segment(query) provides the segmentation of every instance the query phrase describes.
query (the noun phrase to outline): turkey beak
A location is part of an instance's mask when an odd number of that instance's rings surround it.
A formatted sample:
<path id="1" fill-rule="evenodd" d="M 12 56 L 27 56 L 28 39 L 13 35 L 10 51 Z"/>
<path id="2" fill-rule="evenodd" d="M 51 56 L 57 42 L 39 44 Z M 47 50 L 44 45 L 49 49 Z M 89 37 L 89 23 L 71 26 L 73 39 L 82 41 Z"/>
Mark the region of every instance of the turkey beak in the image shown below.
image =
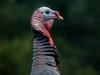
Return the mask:
<path id="1" fill-rule="evenodd" d="M 59 19 L 64 20 L 62 16 L 59 17 L 61 18 Z"/>
<path id="2" fill-rule="evenodd" d="M 54 11 L 54 13 L 57 17 L 59 20 L 64 20 L 62 16 L 61 17 L 58 11 Z"/>

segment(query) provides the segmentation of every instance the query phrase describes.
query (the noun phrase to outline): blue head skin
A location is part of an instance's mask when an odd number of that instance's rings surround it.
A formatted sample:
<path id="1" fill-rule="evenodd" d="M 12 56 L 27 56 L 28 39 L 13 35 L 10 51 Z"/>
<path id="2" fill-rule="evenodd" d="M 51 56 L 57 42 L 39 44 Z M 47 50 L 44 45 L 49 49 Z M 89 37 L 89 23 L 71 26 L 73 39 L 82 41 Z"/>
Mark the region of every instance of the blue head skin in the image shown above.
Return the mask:
<path id="1" fill-rule="evenodd" d="M 46 21 L 52 19 L 57 18 L 56 13 L 55 15 L 54 11 L 47 7 L 43 7 L 39 8 L 40 11 L 43 16 L 44 20 Z"/>

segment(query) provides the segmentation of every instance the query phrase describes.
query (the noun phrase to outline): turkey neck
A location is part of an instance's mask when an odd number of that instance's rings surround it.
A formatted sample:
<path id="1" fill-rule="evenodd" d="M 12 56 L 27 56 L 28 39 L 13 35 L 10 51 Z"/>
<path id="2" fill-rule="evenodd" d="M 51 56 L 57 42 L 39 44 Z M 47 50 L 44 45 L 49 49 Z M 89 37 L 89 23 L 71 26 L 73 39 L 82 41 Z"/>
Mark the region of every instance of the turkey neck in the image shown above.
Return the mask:
<path id="1" fill-rule="evenodd" d="M 55 48 L 51 46 L 50 45 L 47 37 L 42 34 L 38 31 L 34 29 L 32 29 L 32 34 L 34 38 L 33 43 L 33 49 L 34 47 L 33 52 L 33 56 L 32 61 L 33 61 L 32 65 L 32 69 L 31 74 L 32 75 L 32 72 L 34 72 L 38 70 L 41 70 L 45 67 L 52 67 L 56 69 L 58 69 L 59 60 L 58 59 L 58 54 Z"/>

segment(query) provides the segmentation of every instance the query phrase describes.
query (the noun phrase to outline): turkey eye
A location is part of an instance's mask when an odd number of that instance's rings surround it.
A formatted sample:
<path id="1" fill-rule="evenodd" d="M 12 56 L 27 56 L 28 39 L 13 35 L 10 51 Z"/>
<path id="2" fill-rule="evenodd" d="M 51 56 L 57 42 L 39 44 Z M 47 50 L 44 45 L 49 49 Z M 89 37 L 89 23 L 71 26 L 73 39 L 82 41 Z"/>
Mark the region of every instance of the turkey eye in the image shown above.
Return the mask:
<path id="1" fill-rule="evenodd" d="M 47 11 L 44 13 L 48 14 L 51 12 Z"/>

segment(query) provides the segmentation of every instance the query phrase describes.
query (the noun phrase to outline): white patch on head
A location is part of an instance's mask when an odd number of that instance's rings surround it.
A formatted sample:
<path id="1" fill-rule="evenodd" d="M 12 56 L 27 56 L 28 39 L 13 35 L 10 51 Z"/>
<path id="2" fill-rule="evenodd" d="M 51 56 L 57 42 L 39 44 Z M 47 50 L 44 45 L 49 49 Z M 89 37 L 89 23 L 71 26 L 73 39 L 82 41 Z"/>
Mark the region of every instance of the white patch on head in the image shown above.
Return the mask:
<path id="1" fill-rule="evenodd" d="M 45 12 L 45 10 L 48 10 L 54 12 L 48 7 L 43 7 L 39 8 L 40 13 L 41 12 Z"/>

